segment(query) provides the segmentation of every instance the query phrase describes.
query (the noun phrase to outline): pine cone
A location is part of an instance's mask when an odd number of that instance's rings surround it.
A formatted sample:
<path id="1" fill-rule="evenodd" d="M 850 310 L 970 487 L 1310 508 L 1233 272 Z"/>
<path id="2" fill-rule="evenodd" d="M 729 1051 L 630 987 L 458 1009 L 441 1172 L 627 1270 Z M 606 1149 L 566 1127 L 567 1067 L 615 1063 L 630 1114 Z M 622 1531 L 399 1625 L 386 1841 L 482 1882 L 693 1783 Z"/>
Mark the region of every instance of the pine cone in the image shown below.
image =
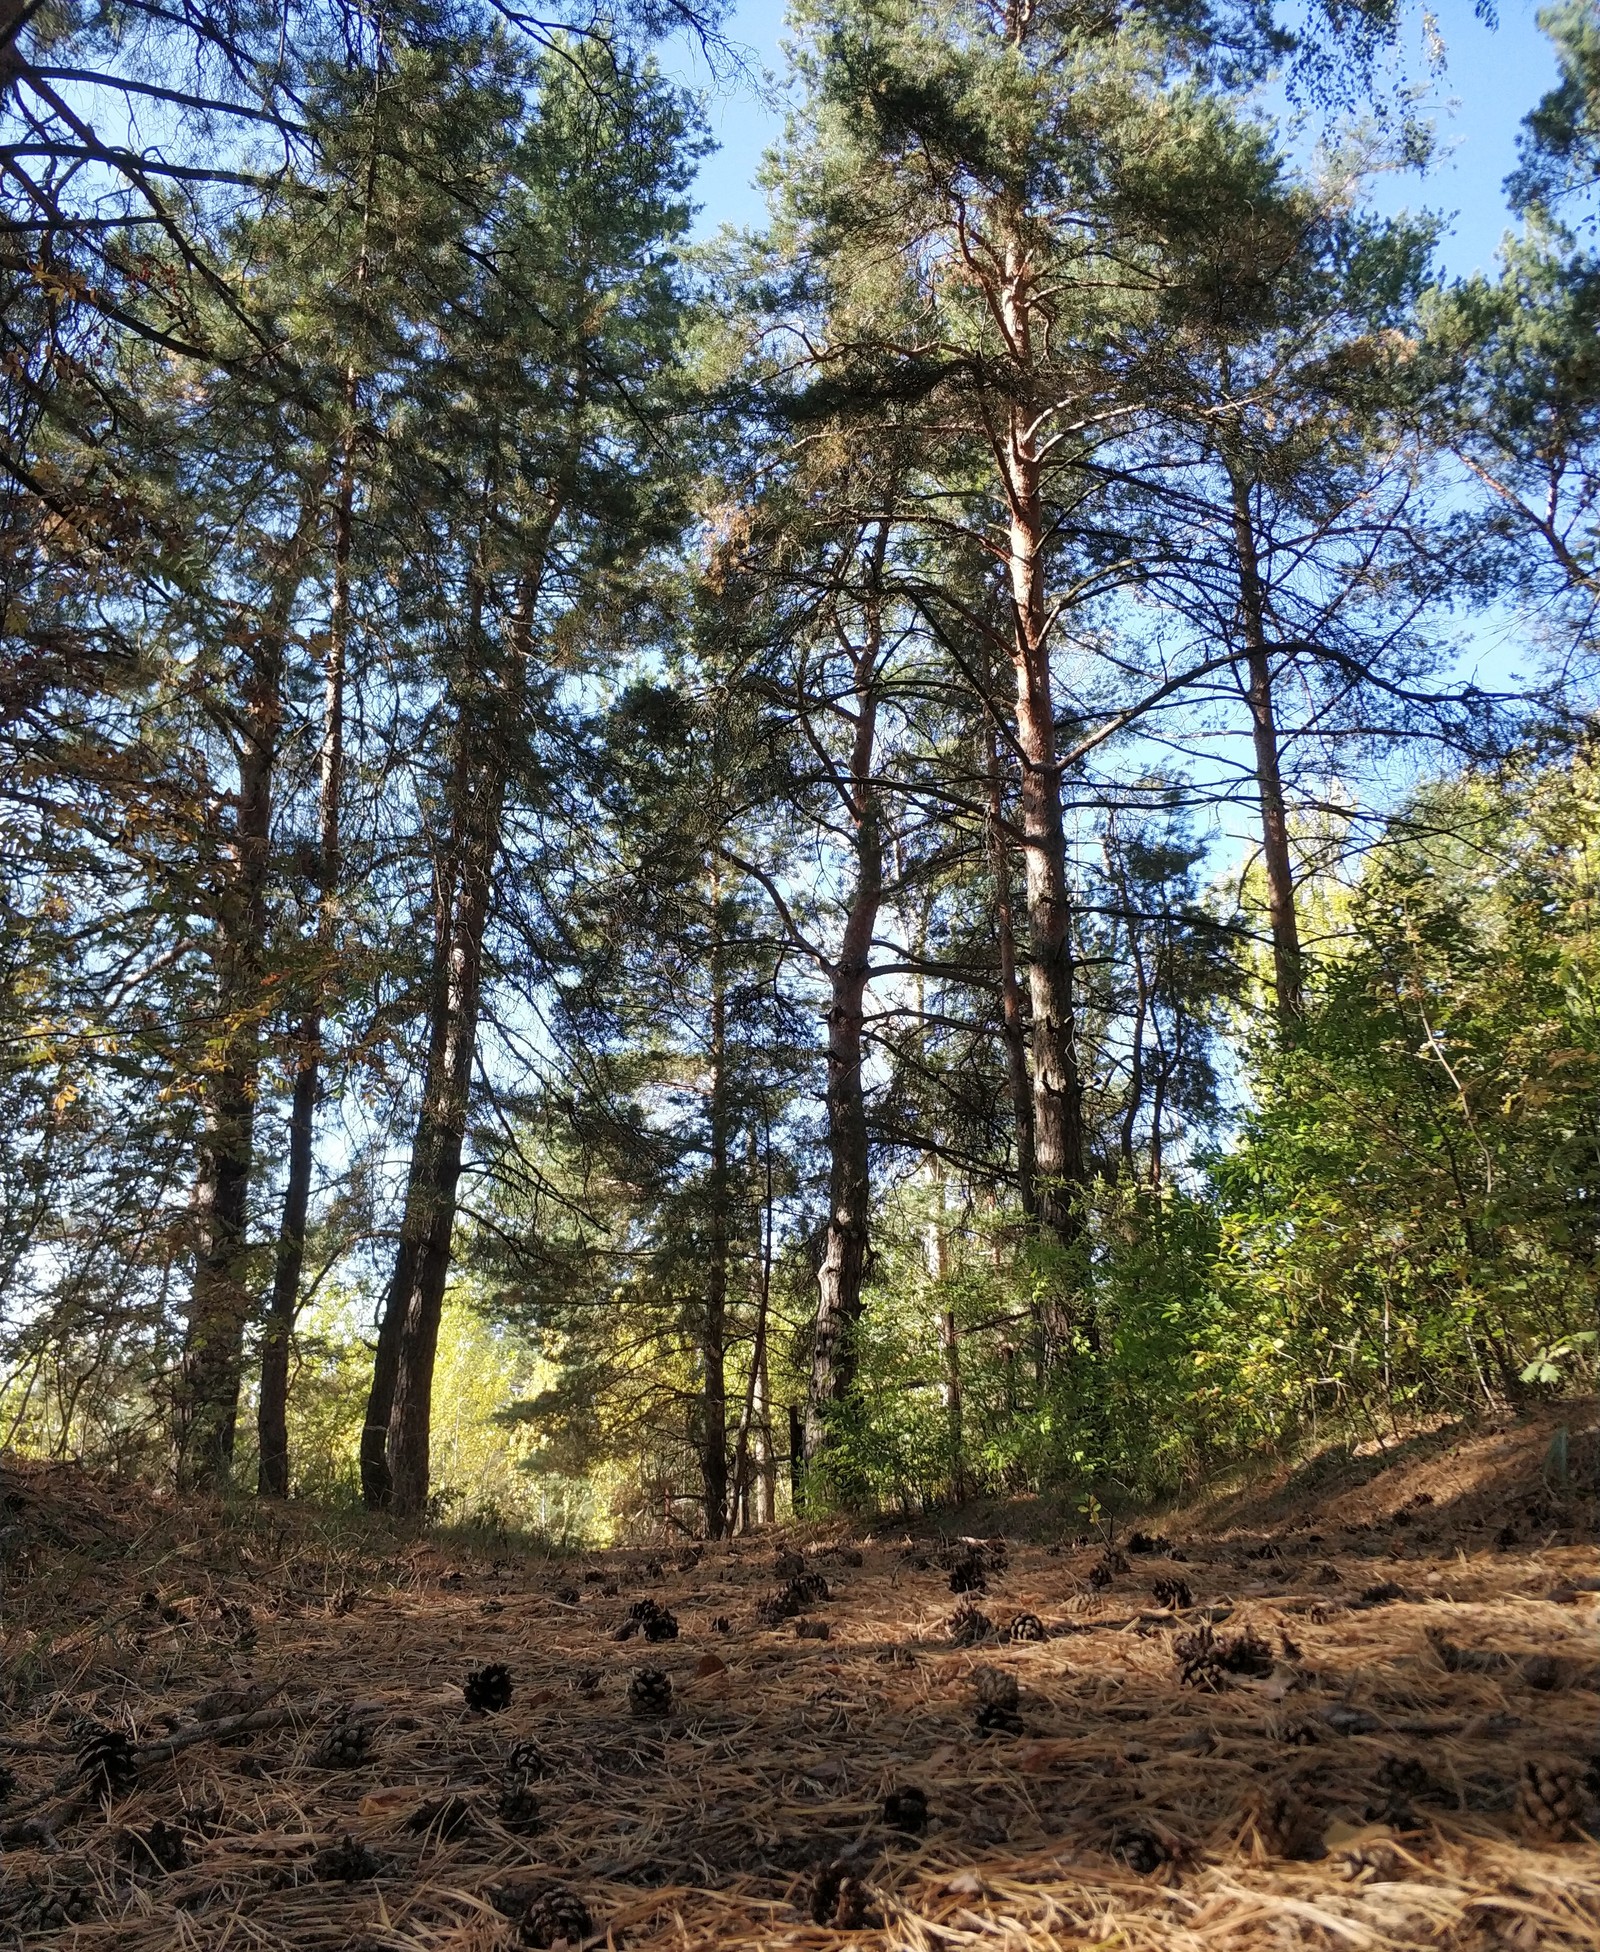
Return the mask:
<path id="1" fill-rule="evenodd" d="M 1276 1662 L 1270 1644 L 1247 1628 L 1237 1635 L 1226 1637 L 1217 1644 L 1221 1666 L 1230 1674 L 1259 1678 L 1264 1678 L 1273 1672 Z"/>
<path id="2" fill-rule="evenodd" d="M 384 1870 L 384 1860 L 346 1833 L 338 1844 L 326 1846 L 316 1852 L 311 1861 L 312 1874 L 317 1881 L 326 1882 L 342 1881 L 352 1883 L 376 1877 Z"/>
<path id="3" fill-rule="evenodd" d="M 1169 1579 L 1163 1578 L 1154 1582 L 1152 1592 L 1156 1604 L 1164 1608 L 1186 1610 L 1193 1605 L 1192 1593 L 1187 1581 L 1179 1577 Z"/>
<path id="4" fill-rule="evenodd" d="M 732 1624 L 730 1618 L 725 1615 L 716 1615 L 711 1622 L 711 1630 L 720 1635 L 726 1635 L 732 1632 Z"/>
<path id="5" fill-rule="evenodd" d="M 59 1933 L 89 1917 L 93 1910 L 90 1891 L 76 1881 L 53 1882 L 34 1874 L 0 1892 L 0 1914 L 18 1936 L 28 1936 L 45 1933 Z"/>
<path id="6" fill-rule="evenodd" d="M 537 1830 L 541 1821 L 541 1808 L 539 1799 L 527 1776 L 513 1775 L 504 1780 L 497 1800 L 496 1815 L 503 1827 L 516 1833 L 527 1834 Z"/>
<path id="7" fill-rule="evenodd" d="M 513 1686 L 509 1670 L 504 1663 L 494 1662 L 470 1672 L 462 1685 L 466 1704 L 471 1711 L 489 1714 L 503 1712 L 512 1702 Z"/>
<path id="8" fill-rule="evenodd" d="M 1103 1592 L 1109 1589 L 1113 1583 L 1115 1575 L 1108 1561 L 1103 1558 L 1089 1569 L 1087 1577 L 1090 1587 L 1097 1592 Z"/>
<path id="9" fill-rule="evenodd" d="M 625 1641 L 639 1632 L 647 1642 L 657 1643 L 678 1637 L 679 1627 L 675 1616 L 653 1599 L 646 1598 L 632 1604 L 627 1616 L 614 1635 L 615 1640 Z"/>
<path id="10" fill-rule="evenodd" d="M 374 1738 L 372 1724 L 343 1715 L 326 1731 L 311 1757 L 313 1766 L 326 1769 L 357 1768 L 373 1758 Z"/>
<path id="11" fill-rule="evenodd" d="M 602 1676 L 597 1670 L 581 1670 L 572 1677 L 573 1690 L 583 1696 L 591 1698 L 599 1694 L 602 1683 Z"/>
<path id="12" fill-rule="evenodd" d="M 1254 1813 L 1254 1825 L 1263 1845 L 1273 1855 L 1296 1861 L 1313 1861 L 1323 1854 L 1322 1833 L 1324 1825 L 1319 1814 L 1302 1796 L 1295 1785 L 1264 1797 Z"/>
<path id="13" fill-rule="evenodd" d="M 92 1792 L 102 1798 L 110 1798 L 131 1789 L 137 1780 L 137 1763 L 130 1738 L 121 1730 L 91 1723 L 81 1728 L 76 1751 L 78 1774 Z"/>
<path id="14" fill-rule="evenodd" d="M 1126 1541 L 1126 1551 L 1131 1554 L 1165 1555 L 1170 1553 L 1172 1542 L 1162 1534 L 1147 1535 L 1141 1531 L 1135 1530 Z"/>
<path id="15" fill-rule="evenodd" d="M 1583 1766 L 1566 1756 L 1548 1755 L 1524 1760 L 1519 1776 L 1517 1806 L 1519 1814 L 1543 1832 L 1559 1837 L 1584 1814 Z"/>
<path id="16" fill-rule="evenodd" d="M 955 1594 L 982 1593 L 987 1589 L 988 1568 L 983 1554 L 976 1551 L 970 1551 L 957 1561 L 949 1572 L 949 1588 Z"/>
<path id="17" fill-rule="evenodd" d="M 521 1944 L 528 1947 L 549 1948 L 562 1943 L 577 1946 L 595 1930 L 592 1916 L 583 1899 L 569 1888 L 552 1884 L 533 1896 L 518 1921 L 518 1936 Z"/>
<path id="18" fill-rule="evenodd" d="M 426 1836 L 438 1841 L 448 1841 L 477 1828 L 472 1805 L 459 1795 L 452 1794 L 425 1801 L 407 1817 L 404 1827 L 409 1833 Z"/>
<path id="19" fill-rule="evenodd" d="M 1392 1881 L 1400 1871 L 1401 1860 L 1398 1852 L 1392 1844 L 1380 1837 L 1365 1842 L 1353 1844 L 1338 1852 L 1337 1867 L 1341 1875 L 1351 1881 L 1368 1875 L 1380 1881 Z"/>
<path id="20" fill-rule="evenodd" d="M 984 1665 L 973 1671 L 973 1680 L 977 1706 L 976 1722 L 980 1732 L 1018 1734 L 1023 1731 L 1019 1710 L 1020 1691 L 1015 1675 L 1006 1670 Z"/>
<path id="21" fill-rule="evenodd" d="M 947 1633 L 955 1644 L 964 1646 L 977 1644 L 991 1637 L 995 1631 L 992 1620 L 968 1600 L 951 1615 L 947 1623 Z"/>
<path id="22" fill-rule="evenodd" d="M 838 1930 L 860 1930 L 882 1925 L 882 1915 L 873 1904 L 870 1888 L 844 1862 L 834 1861 L 820 1870 L 813 1885 L 810 1897 L 810 1914 L 814 1923 Z"/>
<path id="23" fill-rule="evenodd" d="M 803 1574 L 806 1570 L 805 1560 L 801 1554 L 792 1550 L 780 1550 L 775 1557 L 774 1572 L 777 1578 L 785 1583 Z"/>
<path id="24" fill-rule="evenodd" d="M 1173 1653 L 1180 1685 L 1215 1692 L 1225 1686 L 1220 1653 L 1210 1624 L 1203 1622 L 1193 1630 L 1177 1636 L 1173 1643 Z"/>
<path id="25" fill-rule="evenodd" d="M 694 1570 L 699 1566 L 704 1556 L 704 1546 L 697 1544 L 687 1549 L 676 1561 L 676 1570 L 680 1573 L 686 1573 Z"/>
<path id="26" fill-rule="evenodd" d="M 189 1861 L 188 1845 L 183 1830 L 158 1818 L 143 1829 L 123 1829 L 118 1840 L 119 1854 L 130 1863 L 136 1871 L 170 1873 L 183 1869 Z"/>
<path id="27" fill-rule="evenodd" d="M 6 1765 L 0 1763 L 0 1804 L 14 1794 L 17 1787 L 17 1778 L 14 1772 Z"/>
<path id="28" fill-rule="evenodd" d="M 1013 1642 L 1040 1642 L 1048 1639 L 1048 1633 L 1043 1622 L 1037 1614 L 1025 1611 L 1014 1616 L 1007 1630 L 1007 1638 Z"/>
<path id="29" fill-rule="evenodd" d="M 1126 1825 L 1113 1832 L 1110 1851 L 1138 1875 L 1149 1875 L 1159 1870 L 1172 1859 L 1172 1854 L 1163 1838 L 1154 1831 L 1139 1825 Z"/>
<path id="30" fill-rule="evenodd" d="M 631 1711 L 636 1715 L 663 1715 L 670 1712 L 672 1704 L 672 1684 L 668 1675 L 658 1668 L 644 1667 L 636 1671 L 629 1684 L 628 1697 Z"/>
<path id="31" fill-rule="evenodd" d="M 503 1771 L 506 1777 L 523 1777 L 535 1779 L 549 1776 L 552 1772 L 548 1759 L 535 1742 L 525 1739 L 513 1743 L 504 1758 Z"/>
<path id="32" fill-rule="evenodd" d="M 890 1827 L 911 1835 L 920 1835 L 926 1828 L 929 1812 L 928 1797 L 920 1787 L 910 1785 L 889 1791 L 884 1801 L 884 1820 Z"/>
<path id="33" fill-rule="evenodd" d="M 973 1670 L 972 1679 L 976 1698 L 979 1704 L 1016 1708 L 1020 1698 L 1019 1684 L 1015 1675 L 1008 1670 L 990 1666 L 981 1666 Z"/>
<path id="34" fill-rule="evenodd" d="M 758 1606 L 757 1613 L 762 1624 L 772 1627 L 799 1616 L 808 1606 L 830 1598 L 829 1588 L 823 1576 L 813 1571 L 802 1571 L 777 1592 L 771 1595 Z"/>

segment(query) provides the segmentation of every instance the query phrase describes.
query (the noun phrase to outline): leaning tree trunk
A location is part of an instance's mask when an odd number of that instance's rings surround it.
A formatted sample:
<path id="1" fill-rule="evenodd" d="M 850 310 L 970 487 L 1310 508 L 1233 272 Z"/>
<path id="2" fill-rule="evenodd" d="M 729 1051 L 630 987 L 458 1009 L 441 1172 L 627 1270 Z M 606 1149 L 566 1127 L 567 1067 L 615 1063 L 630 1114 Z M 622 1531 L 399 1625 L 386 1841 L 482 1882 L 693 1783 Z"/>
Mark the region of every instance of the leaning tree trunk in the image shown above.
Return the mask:
<path id="1" fill-rule="evenodd" d="M 855 879 L 837 959 L 829 967 L 830 1000 L 827 1021 L 826 1107 L 829 1154 L 829 1215 L 819 1272 L 804 1446 L 808 1464 L 825 1449 L 829 1412 L 849 1395 L 858 1369 L 857 1339 L 869 1242 L 870 1178 L 869 1145 L 863 1086 L 863 1041 L 871 946 L 882 896 L 883 844 L 874 778 L 878 663 L 881 652 L 880 582 L 887 545 L 887 522 L 879 524 L 873 552 L 865 644 L 853 655 L 856 720 L 848 785 L 848 811 L 854 834 Z"/>
<path id="2" fill-rule="evenodd" d="M 310 523 L 307 513 L 291 542 L 268 617 L 252 646 L 240 727 L 235 818 L 223 855 L 214 915 L 215 1035 L 202 1064 L 203 1127 L 194 1200 L 194 1267 L 174 1402 L 175 1471 L 180 1489 L 221 1492 L 231 1481 L 245 1333 L 251 1311 L 247 1231 L 264 998 L 273 776 L 280 732 L 285 638 L 301 577 Z"/>
<path id="3" fill-rule="evenodd" d="M 310 1001 L 296 1035 L 294 1080 L 289 1121 L 288 1169 L 271 1292 L 263 1327 L 258 1402 L 258 1495 L 283 1498 L 289 1489 L 287 1410 L 291 1334 L 297 1314 L 314 1154 L 314 1123 L 322 1063 L 324 1003 L 336 948 L 338 891 L 341 877 L 341 804 L 343 780 L 344 695 L 349 621 L 349 572 L 353 527 L 354 483 L 353 426 L 347 425 L 335 520 L 332 591 L 324 679 L 324 716 L 320 760 L 317 924 Z M 355 377 L 352 369 L 346 384 L 347 416 L 355 407 Z"/>
<path id="4" fill-rule="evenodd" d="M 1233 529 L 1246 653 L 1246 697 L 1250 714 L 1262 828 L 1262 855 L 1267 885 L 1279 1030 L 1287 1034 L 1301 1017 L 1304 1006 L 1304 973 L 1295 902 L 1293 869 L 1273 697 L 1273 680 L 1267 644 L 1266 610 L 1248 480 L 1230 460 L 1229 467 Z"/>
<path id="5" fill-rule="evenodd" d="M 1087 1169 L 1081 1086 L 1075 1042 L 1075 978 L 1060 775 L 1055 746 L 1046 582 L 1046 520 L 1043 491 L 1044 466 L 1032 417 L 1024 405 L 1011 405 L 999 454 L 1008 506 L 1008 553 L 1012 603 L 1017 735 L 1021 759 L 1020 806 L 1030 947 L 1035 1183 L 1040 1224 L 1064 1247 L 1072 1248 L 1081 1236 Z M 1014 357 L 1025 372 L 1031 363 L 1032 271 L 1019 244 L 1010 245 L 1000 308 Z M 1056 1297 L 1048 1324 L 1052 1362 L 1063 1347 L 1071 1326 L 1061 1298 Z"/>

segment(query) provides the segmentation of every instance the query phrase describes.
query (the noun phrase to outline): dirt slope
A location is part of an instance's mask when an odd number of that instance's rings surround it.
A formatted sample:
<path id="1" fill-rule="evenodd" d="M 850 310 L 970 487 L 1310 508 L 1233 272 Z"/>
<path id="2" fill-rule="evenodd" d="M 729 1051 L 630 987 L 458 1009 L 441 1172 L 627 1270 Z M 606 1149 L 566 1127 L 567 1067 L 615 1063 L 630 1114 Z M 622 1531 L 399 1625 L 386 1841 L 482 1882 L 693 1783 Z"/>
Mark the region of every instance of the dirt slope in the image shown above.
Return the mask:
<path id="1" fill-rule="evenodd" d="M 769 1538 L 658 1561 L 639 1551 L 561 1563 L 503 1541 L 470 1552 L 314 1517 L 172 1505 L 59 1468 L 5 1466 L 4 1754 L 15 1779 L 0 1812 L 0 1946 L 492 1949 L 579 1936 L 653 1952 L 715 1946 L 1102 1947 L 1591 1948 L 1600 1940 L 1600 1555 L 1594 1550 L 1595 1406 L 1573 1406 L 1525 1425 L 1303 1473 L 1160 1520 L 1165 1539 L 1121 1538 L 1117 1553 L 1038 1540 L 974 1551 L 953 1540 L 808 1536 L 802 1588 L 761 1616 L 798 1570 Z M 509 1669 L 510 1706 L 477 1713 L 462 1694 L 468 1673 L 497 1662 Z M 654 1644 L 614 1635 L 642 1601 L 673 1614 L 678 1634 Z M 1570 1429 L 1565 1484 L 1548 1447 L 1561 1421 Z"/>

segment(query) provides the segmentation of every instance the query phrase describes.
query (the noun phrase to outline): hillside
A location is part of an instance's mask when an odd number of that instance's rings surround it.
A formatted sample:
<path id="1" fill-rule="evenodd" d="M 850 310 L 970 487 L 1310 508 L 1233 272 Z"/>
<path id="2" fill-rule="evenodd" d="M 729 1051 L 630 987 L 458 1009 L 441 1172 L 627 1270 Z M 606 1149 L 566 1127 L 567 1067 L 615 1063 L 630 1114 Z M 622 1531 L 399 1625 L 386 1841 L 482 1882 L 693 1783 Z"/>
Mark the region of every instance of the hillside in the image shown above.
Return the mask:
<path id="1" fill-rule="evenodd" d="M 14 1776 L 3 1811 L 0 1942 L 152 1951 L 177 1945 L 472 1952 L 576 1937 L 635 1949 L 806 1945 L 1223 1947 L 1587 1948 L 1600 1932 L 1600 1557 L 1596 1553 L 1594 1404 L 1452 1441 L 1442 1434 L 1388 1458 L 1346 1460 L 1160 1519 L 1163 1532 L 1104 1543 L 803 1535 L 561 1561 L 516 1540 L 413 1539 L 367 1524 L 159 1500 L 64 1467 L 6 1462 L 5 1752 Z M 1549 1445 L 1560 1417 L 1571 1429 L 1565 1484 Z M 469 1707 L 462 1685 L 477 1670 L 482 1711 Z M 666 1612 L 676 1636 L 644 1638 Z"/>

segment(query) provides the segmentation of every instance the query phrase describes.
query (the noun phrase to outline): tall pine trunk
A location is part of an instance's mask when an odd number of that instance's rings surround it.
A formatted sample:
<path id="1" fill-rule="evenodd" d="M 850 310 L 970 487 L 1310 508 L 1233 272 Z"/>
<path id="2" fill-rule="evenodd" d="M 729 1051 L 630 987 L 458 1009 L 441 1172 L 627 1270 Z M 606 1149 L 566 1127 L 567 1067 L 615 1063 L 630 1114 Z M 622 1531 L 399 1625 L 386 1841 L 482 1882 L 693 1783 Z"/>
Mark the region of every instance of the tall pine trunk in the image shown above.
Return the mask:
<path id="1" fill-rule="evenodd" d="M 324 676 L 323 732 L 320 752 L 317 925 L 310 1001 L 296 1034 L 294 1080 L 289 1123 L 288 1171 L 270 1294 L 263 1330 L 258 1402 L 258 1494 L 286 1498 L 289 1487 L 287 1412 L 291 1336 L 297 1313 L 314 1156 L 314 1126 L 322 1063 L 324 1002 L 336 949 L 338 892 L 341 878 L 341 805 L 343 781 L 344 698 L 349 620 L 349 576 L 354 504 L 354 429 L 347 421 L 334 533 L 333 575 Z M 345 384 L 347 417 L 355 410 L 355 377 L 352 369 Z"/>
<path id="2" fill-rule="evenodd" d="M 1228 460 L 1232 521 L 1246 654 L 1246 698 L 1250 714 L 1262 832 L 1262 856 L 1267 885 L 1277 1011 L 1281 1031 L 1290 1031 L 1304 1009 L 1304 973 L 1295 902 L 1293 873 L 1268 644 L 1265 601 L 1248 479 L 1233 461 Z"/>
<path id="3" fill-rule="evenodd" d="M 252 1312 L 247 1231 L 264 1013 L 273 778 L 281 729 L 285 641 L 300 582 L 313 515 L 308 507 L 285 554 L 265 623 L 252 640 L 239 724 L 238 777 L 232 829 L 221 851 L 213 919 L 214 1031 L 202 1064 L 202 1129 L 193 1210 L 194 1265 L 174 1401 L 175 1476 L 181 1490 L 222 1492 L 231 1481 L 246 1329 Z"/>
<path id="4" fill-rule="evenodd" d="M 864 1014 L 872 944 L 883 888 L 883 839 L 874 773 L 876 741 L 878 664 L 881 654 L 881 584 L 889 524 L 880 521 L 872 552 L 864 644 L 852 653 L 855 726 L 846 791 L 853 835 L 854 879 L 838 956 L 828 967 L 826 1107 L 829 1156 L 829 1214 L 819 1272 L 804 1444 L 806 1461 L 815 1460 L 825 1447 L 829 1412 L 849 1395 L 858 1370 L 857 1336 L 870 1235 L 870 1157 L 863 1085 Z"/>
<path id="5" fill-rule="evenodd" d="M 1036 1198 L 1040 1223 L 1062 1246 L 1073 1247 L 1081 1235 L 1087 1162 L 1075 1034 L 1075 968 L 1049 653 L 1044 465 L 1033 417 L 1024 405 L 1011 404 L 999 455 L 1008 513 L 1008 564 L 1012 602 L 1016 724 L 1021 760 L 1020 806 L 1029 932 L 1033 1071 L 1032 1094 Z M 998 306 L 1013 356 L 1024 373 L 1032 363 L 1033 274 L 1022 246 L 1011 243 Z M 1048 1312 L 1052 1361 L 1064 1343 L 1070 1325 L 1060 1297 Z"/>
<path id="6" fill-rule="evenodd" d="M 415 1517 L 426 1507 L 429 1484 L 432 1381 L 448 1274 L 479 1020 L 484 939 L 492 901 L 511 757 L 520 730 L 534 611 L 541 593 L 545 558 L 562 505 L 553 495 L 532 558 L 534 566 L 519 581 L 511 631 L 498 684 L 490 684 L 482 667 L 483 582 L 475 574 L 469 619 L 468 676 L 455 712 L 447 845 L 437 869 L 428 1048 L 395 1265 L 381 1316 L 360 1454 L 363 1494 L 368 1505 Z"/>
<path id="7" fill-rule="evenodd" d="M 987 739 L 987 767 L 989 791 L 988 845 L 993 879 L 999 1000 L 1017 1155 L 1018 1190 L 1024 1214 L 1029 1221 L 1037 1220 L 1036 1169 L 1034 1151 L 1032 1098 L 1027 1059 L 1027 1035 L 1017 968 L 1010 856 L 1005 834 L 1001 771 L 996 739 L 991 727 Z"/>
<path id="8" fill-rule="evenodd" d="M 719 877 L 713 872 L 711 886 L 712 907 L 709 1144 L 709 1249 L 702 1349 L 701 1470 L 707 1537 L 718 1538 L 728 1529 L 726 1329 L 729 1244 L 729 1111 L 727 1081 L 727 1015 Z"/>

